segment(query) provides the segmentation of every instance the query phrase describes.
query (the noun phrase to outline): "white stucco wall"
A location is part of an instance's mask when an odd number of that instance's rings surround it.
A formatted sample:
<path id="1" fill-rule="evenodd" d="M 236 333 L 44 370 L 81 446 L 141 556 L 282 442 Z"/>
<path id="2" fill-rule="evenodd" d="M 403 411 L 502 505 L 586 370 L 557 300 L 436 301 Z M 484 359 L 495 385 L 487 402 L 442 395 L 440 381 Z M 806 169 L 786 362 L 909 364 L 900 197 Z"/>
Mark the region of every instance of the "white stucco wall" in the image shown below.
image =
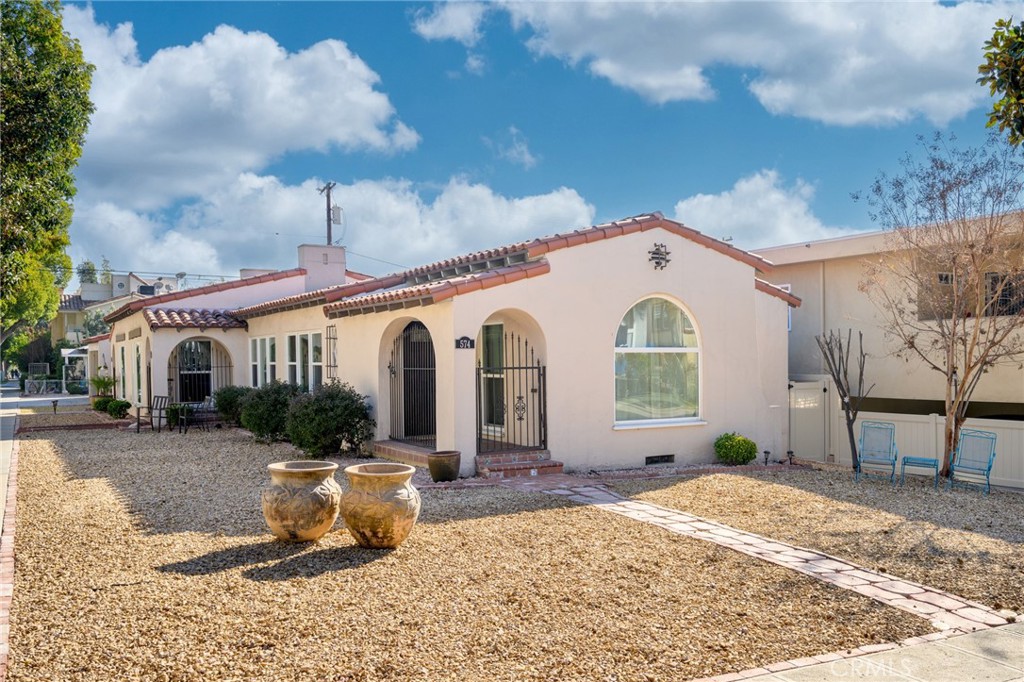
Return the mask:
<path id="1" fill-rule="evenodd" d="M 518 311 L 528 328 L 534 320 L 544 339 L 530 339 L 544 350 L 547 368 L 549 448 L 552 458 L 563 461 L 569 470 L 643 465 L 645 456 L 675 454 L 677 463 L 712 461 L 714 438 L 727 431 L 736 431 L 755 439 L 761 449 L 783 450 L 786 442 L 786 303 L 754 289 L 753 268 L 682 238 L 660 230 L 595 242 L 547 254 L 552 269 L 548 274 L 461 296 L 432 306 L 338 319 L 341 376 L 369 396 L 377 409 L 378 437 L 386 437 L 389 402 L 386 365 L 392 339 L 412 320 L 421 320 L 432 334 L 437 360 L 437 447 L 476 454 L 476 351 L 454 349 L 456 337 L 478 338 L 482 324 L 499 311 Z M 656 294 L 679 303 L 691 316 L 701 340 L 701 421 L 682 425 L 640 428 L 616 428 L 614 417 L 614 340 L 621 318 L 635 303 Z M 666 269 L 657 272 L 647 256 L 655 241 L 665 243 L 673 259 Z M 472 458 L 463 456 L 464 473 L 472 473 Z"/>

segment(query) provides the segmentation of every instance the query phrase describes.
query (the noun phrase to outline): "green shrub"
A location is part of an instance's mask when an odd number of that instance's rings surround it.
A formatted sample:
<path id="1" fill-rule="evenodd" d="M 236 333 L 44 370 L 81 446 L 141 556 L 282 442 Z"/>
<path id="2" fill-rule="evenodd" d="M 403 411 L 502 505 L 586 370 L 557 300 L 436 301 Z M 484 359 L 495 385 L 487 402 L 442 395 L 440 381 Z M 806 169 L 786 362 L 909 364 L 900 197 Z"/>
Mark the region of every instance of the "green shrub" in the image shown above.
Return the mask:
<path id="1" fill-rule="evenodd" d="M 100 375 L 91 378 L 89 382 L 96 390 L 97 393 L 102 396 L 107 396 L 111 395 L 116 382 L 116 381 L 113 377 Z"/>
<path id="2" fill-rule="evenodd" d="M 186 404 L 177 403 L 173 403 L 168 406 L 166 411 L 169 428 L 173 428 L 177 427 L 179 419 L 184 415 L 192 414 L 192 407 Z"/>
<path id="3" fill-rule="evenodd" d="M 214 392 L 213 398 L 219 414 L 224 420 L 237 426 L 241 426 L 241 419 L 242 405 L 246 396 L 254 390 L 252 388 L 244 386 L 226 386 Z"/>
<path id="4" fill-rule="evenodd" d="M 724 463 L 732 465 L 745 465 L 757 458 L 757 447 L 754 441 L 732 432 L 723 434 L 715 440 L 714 447 L 717 458 Z"/>
<path id="5" fill-rule="evenodd" d="M 66 386 L 68 394 L 73 395 L 84 395 L 88 393 L 88 389 L 84 384 L 84 382 L 69 382 Z"/>
<path id="6" fill-rule="evenodd" d="M 338 453 L 344 448 L 355 454 L 361 453 L 364 445 L 374 434 L 375 422 L 370 416 L 370 408 L 365 396 L 361 395 L 347 383 L 332 382 L 319 387 L 311 394 L 300 395 L 293 399 L 288 411 L 286 423 L 287 433 L 291 442 L 312 457 L 324 457 Z"/>
<path id="7" fill-rule="evenodd" d="M 286 421 L 290 401 L 297 395 L 299 390 L 296 386 L 278 381 L 274 381 L 259 388 L 251 390 L 242 401 L 241 418 L 241 425 L 252 433 L 259 440 L 267 442 L 284 439 L 286 432 Z"/>
<path id="8" fill-rule="evenodd" d="M 116 419 L 123 419 L 127 416 L 128 412 L 132 405 L 129 401 L 111 399 L 107 406 L 107 413 L 112 417 Z"/>
<path id="9" fill-rule="evenodd" d="M 110 402 L 115 399 L 111 396 L 99 396 L 101 397 L 94 398 L 92 403 L 94 410 L 102 412 L 106 412 Z"/>

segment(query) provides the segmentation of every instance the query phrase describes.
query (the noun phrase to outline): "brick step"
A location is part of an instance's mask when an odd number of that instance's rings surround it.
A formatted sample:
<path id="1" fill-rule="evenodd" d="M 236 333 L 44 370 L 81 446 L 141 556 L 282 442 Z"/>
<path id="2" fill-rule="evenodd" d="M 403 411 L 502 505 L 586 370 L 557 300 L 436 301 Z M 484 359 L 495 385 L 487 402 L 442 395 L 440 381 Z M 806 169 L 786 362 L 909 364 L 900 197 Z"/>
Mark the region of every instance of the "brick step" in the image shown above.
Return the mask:
<path id="1" fill-rule="evenodd" d="M 477 457 L 477 475 L 484 478 L 497 479 L 520 477 L 530 477 L 555 474 L 562 474 L 564 466 L 562 462 L 549 459 L 527 462 L 495 463 L 488 466 L 482 466 Z"/>
<path id="2" fill-rule="evenodd" d="M 478 467 L 490 468 L 496 465 L 523 463 L 532 463 L 550 460 L 550 452 L 547 450 L 533 450 L 531 451 L 522 451 L 491 453 L 476 456 L 475 460 Z"/>

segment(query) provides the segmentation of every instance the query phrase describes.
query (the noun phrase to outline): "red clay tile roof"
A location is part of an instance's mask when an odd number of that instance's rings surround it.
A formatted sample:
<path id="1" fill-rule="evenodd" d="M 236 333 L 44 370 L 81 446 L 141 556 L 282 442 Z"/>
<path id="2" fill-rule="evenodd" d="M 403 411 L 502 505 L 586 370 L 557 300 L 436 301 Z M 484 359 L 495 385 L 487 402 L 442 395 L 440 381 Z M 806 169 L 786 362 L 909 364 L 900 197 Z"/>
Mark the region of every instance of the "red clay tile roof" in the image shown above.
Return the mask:
<path id="1" fill-rule="evenodd" d="M 781 299 L 794 308 L 798 307 L 802 304 L 802 300 L 792 294 L 777 286 L 758 278 L 755 278 L 755 288 L 759 291 L 763 292 Z"/>
<path id="2" fill-rule="evenodd" d="M 151 330 L 162 328 L 197 328 L 201 330 L 212 328 L 228 329 L 237 328 L 247 328 L 246 322 L 232 317 L 225 310 L 197 309 L 154 309 L 148 308 L 142 313 Z"/>
<path id="3" fill-rule="evenodd" d="M 79 294 L 61 294 L 58 310 L 60 312 L 66 312 L 83 310 L 86 304 Z"/>
<path id="4" fill-rule="evenodd" d="M 390 304 L 425 300 L 436 301 L 466 291 L 465 287 L 452 289 L 432 285 L 447 282 L 458 283 L 486 281 L 488 285 L 475 288 L 488 288 L 505 281 L 476 276 L 506 272 L 506 268 L 530 264 L 548 252 L 614 237 L 660 228 L 681 236 L 705 247 L 750 265 L 758 271 L 768 273 L 772 268 L 770 261 L 703 234 L 678 222 L 666 219 L 656 212 L 572 231 L 463 255 L 393 274 L 281 298 L 233 310 L 229 314 L 241 318 L 248 318 L 291 309 L 310 307 L 326 302 L 325 313 L 329 315 L 343 311 L 365 308 L 362 303 L 343 304 L 349 299 L 370 303 L 370 307 L 386 307 Z M 387 289 L 393 289 L 371 297 L 362 295 Z M 347 275 L 359 278 L 359 274 L 348 270 Z M 403 289 L 394 289 L 404 284 L 409 286 Z M 159 301 L 149 299 L 146 305 Z"/>
<path id="5" fill-rule="evenodd" d="M 558 234 L 482 251 L 475 252 L 411 269 L 403 273 L 410 278 L 459 266 L 522 254 L 530 260 L 551 251 L 610 238 L 658 228 L 664 229 L 718 252 L 750 265 L 761 272 L 770 272 L 772 268 L 771 262 L 759 256 L 703 234 L 678 222 L 665 219 L 660 211 L 575 230 L 570 233 Z"/>
<path id="6" fill-rule="evenodd" d="M 375 278 L 368 278 L 363 280 L 342 285 L 338 285 L 310 292 L 306 292 L 249 306 L 231 311 L 231 315 L 241 318 L 250 318 L 290 309 L 302 308 L 334 301 L 372 291 L 396 286 L 406 281 L 405 274 L 398 274 Z"/>
<path id="7" fill-rule="evenodd" d="M 374 293 L 368 292 L 362 295 L 354 295 L 324 307 L 324 313 L 330 318 L 360 314 L 374 311 L 426 305 L 439 302 L 455 296 L 545 274 L 551 270 L 546 258 L 532 262 L 512 265 L 487 271 L 469 274 L 458 277 Z"/>
<path id="8" fill-rule="evenodd" d="M 292 277 L 305 275 L 307 271 L 303 268 L 295 268 L 242 279 L 225 282 L 148 297 L 130 302 L 105 316 L 104 320 L 109 323 L 122 319 L 141 309 L 164 303 L 191 297 L 249 286 L 256 284 L 280 280 Z"/>
<path id="9" fill-rule="evenodd" d="M 109 333 L 110 332 L 89 337 L 82 340 L 81 345 L 87 345 L 92 343 L 96 343 L 103 340 L 110 338 L 111 334 Z"/>

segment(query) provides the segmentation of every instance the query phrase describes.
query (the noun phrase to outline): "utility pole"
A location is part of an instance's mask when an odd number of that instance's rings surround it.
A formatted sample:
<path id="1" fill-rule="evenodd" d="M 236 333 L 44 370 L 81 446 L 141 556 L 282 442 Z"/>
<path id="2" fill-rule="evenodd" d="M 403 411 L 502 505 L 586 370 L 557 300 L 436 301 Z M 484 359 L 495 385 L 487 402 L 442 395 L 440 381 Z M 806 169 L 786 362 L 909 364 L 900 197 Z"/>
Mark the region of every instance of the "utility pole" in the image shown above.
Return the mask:
<path id="1" fill-rule="evenodd" d="M 331 180 L 325 183 L 324 187 L 318 188 L 318 192 L 321 194 L 326 194 L 326 214 L 327 236 L 327 244 L 331 245 L 333 241 L 332 236 L 332 207 L 331 194 L 332 190 L 337 184 Z"/>

